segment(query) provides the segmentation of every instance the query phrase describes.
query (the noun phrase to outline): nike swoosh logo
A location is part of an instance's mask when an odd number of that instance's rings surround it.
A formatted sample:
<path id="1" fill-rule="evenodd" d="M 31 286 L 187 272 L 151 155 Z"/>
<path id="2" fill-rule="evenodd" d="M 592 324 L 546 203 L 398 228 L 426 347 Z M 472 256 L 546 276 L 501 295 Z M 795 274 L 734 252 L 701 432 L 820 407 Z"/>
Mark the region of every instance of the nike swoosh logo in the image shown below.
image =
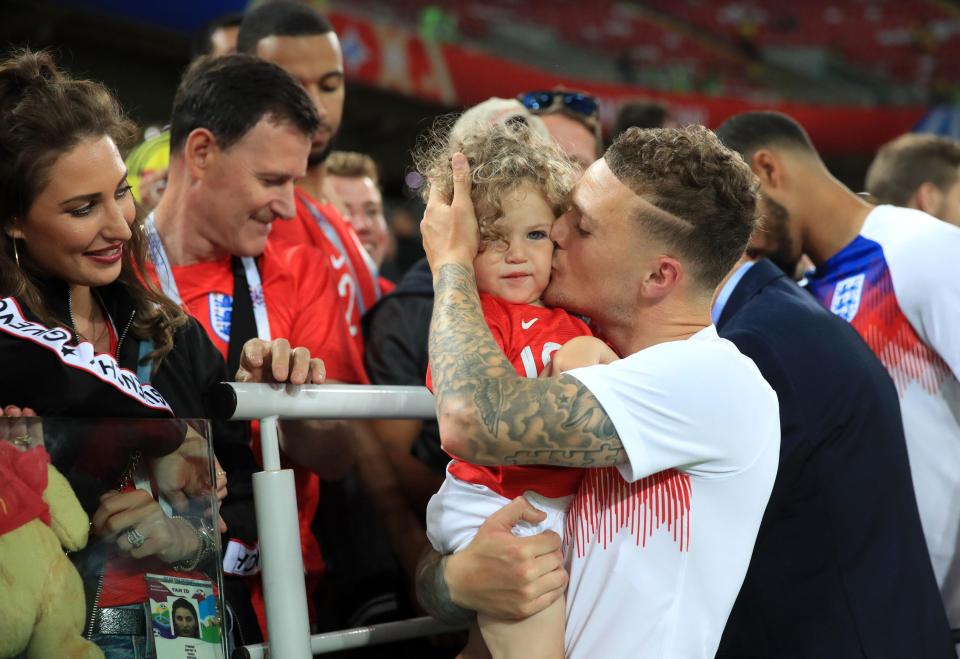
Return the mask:
<path id="1" fill-rule="evenodd" d="M 527 321 L 521 319 L 521 326 L 523 330 L 527 330 L 528 329 L 535 323 L 539 320 L 539 318 L 535 318 Z"/>
<path id="2" fill-rule="evenodd" d="M 335 270 L 338 270 L 344 265 L 346 258 L 345 256 L 341 255 L 338 257 L 331 255 L 331 262 Z"/>

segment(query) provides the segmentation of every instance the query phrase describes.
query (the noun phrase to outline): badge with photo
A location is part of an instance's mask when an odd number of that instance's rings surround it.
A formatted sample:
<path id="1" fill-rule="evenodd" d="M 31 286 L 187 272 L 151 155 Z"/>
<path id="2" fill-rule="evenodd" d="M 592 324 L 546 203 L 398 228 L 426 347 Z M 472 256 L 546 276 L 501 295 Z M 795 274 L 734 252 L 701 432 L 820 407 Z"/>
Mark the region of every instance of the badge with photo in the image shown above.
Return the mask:
<path id="1" fill-rule="evenodd" d="M 146 578 L 154 642 L 158 659 L 223 659 L 221 639 L 221 619 L 212 582 L 208 581 L 153 574 L 147 574 Z"/>

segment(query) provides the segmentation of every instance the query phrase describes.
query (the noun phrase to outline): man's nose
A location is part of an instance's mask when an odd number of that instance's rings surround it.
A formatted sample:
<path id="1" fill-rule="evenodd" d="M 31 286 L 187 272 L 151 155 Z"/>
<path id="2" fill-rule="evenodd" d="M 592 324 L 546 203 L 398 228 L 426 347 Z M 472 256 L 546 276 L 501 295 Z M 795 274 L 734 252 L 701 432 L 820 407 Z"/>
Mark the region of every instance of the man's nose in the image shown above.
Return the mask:
<path id="1" fill-rule="evenodd" d="M 276 217 L 283 219 L 291 219 L 295 217 L 296 211 L 294 196 L 294 183 L 291 181 L 284 185 L 278 194 L 271 203 L 270 207 Z"/>
<path id="2" fill-rule="evenodd" d="M 555 247 L 560 249 L 564 249 L 564 241 L 566 240 L 567 232 L 567 220 L 565 216 L 555 221 L 552 226 L 549 235 L 550 240 L 554 243 Z"/>
<path id="3" fill-rule="evenodd" d="M 369 217 L 362 211 L 349 213 L 347 218 L 350 223 L 358 234 L 372 231 L 372 223 Z"/>

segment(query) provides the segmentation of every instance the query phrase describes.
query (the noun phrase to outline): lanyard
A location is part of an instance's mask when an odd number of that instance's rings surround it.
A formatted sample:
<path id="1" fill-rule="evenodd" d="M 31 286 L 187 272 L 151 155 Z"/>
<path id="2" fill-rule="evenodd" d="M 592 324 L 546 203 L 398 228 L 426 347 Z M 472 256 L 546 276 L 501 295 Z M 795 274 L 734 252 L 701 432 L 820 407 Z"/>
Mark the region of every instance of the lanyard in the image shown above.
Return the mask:
<path id="1" fill-rule="evenodd" d="M 324 214 L 309 200 L 301 194 L 301 199 L 326 237 L 345 260 L 351 275 L 358 289 L 356 297 L 360 315 L 364 315 L 366 311 L 359 279 L 347 251 L 335 229 Z M 365 264 L 371 273 L 375 288 L 375 297 L 379 298 L 380 294 L 377 267 L 367 253 L 360 245 L 359 252 L 365 259 Z"/>
<path id="2" fill-rule="evenodd" d="M 183 305 L 172 270 L 161 240 L 156 228 L 154 212 L 146 218 L 144 225 L 147 237 L 150 256 L 155 268 L 164 294 L 178 305 Z M 243 257 L 241 260 L 248 285 L 258 337 L 267 341 L 271 340 L 270 328 L 267 313 L 263 288 L 255 259 L 251 257 Z"/>

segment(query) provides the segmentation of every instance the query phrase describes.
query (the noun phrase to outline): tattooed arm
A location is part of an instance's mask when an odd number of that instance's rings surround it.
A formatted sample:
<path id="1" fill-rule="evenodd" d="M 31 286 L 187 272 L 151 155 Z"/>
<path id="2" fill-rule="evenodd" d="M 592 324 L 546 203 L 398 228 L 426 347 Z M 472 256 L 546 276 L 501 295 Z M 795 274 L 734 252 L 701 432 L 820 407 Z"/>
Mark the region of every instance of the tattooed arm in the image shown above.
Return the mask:
<path id="1" fill-rule="evenodd" d="M 429 342 L 429 350 L 441 437 L 446 451 L 475 464 L 500 465 L 545 464 L 580 467 L 616 465 L 627 460 L 615 427 L 599 402 L 585 386 L 570 376 L 541 379 L 521 378 L 515 371 L 491 335 L 483 317 L 472 265 L 477 249 L 476 221 L 470 198 L 470 186 L 467 161 L 461 154 L 454 155 L 454 199 L 448 204 L 432 191 L 421 228 L 425 247 L 434 275 L 435 299 Z"/>
<path id="2" fill-rule="evenodd" d="M 428 614 L 443 622 L 453 624 L 469 624 L 475 617 L 475 611 L 463 608 L 453 602 L 444 573 L 447 560 L 453 555 L 443 556 L 434 550 L 430 550 L 423 554 L 417 567 L 416 576 L 416 592 L 418 601 Z"/>
<path id="3" fill-rule="evenodd" d="M 613 424 L 597 400 L 584 385 L 570 376 L 542 379 L 520 378 L 493 338 L 483 318 L 472 268 L 456 264 L 444 264 L 435 278 L 435 300 L 429 348 L 440 430 L 445 449 L 458 457 L 476 464 L 547 464 L 582 467 L 614 465 L 625 461 L 625 454 Z"/>
<path id="4" fill-rule="evenodd" d="M 512 528 L 522 520 L 532 523 L 542 522 L 546 515 L 535 508 L 521 496 L 491 515 L 482 525 L 467 548 L 455 554 L 443 557 L 433 550 L 423 555 L 417 570 L 416 589 L 419 602 L 428 613 L 441 620 L 453 624 L 465 624 L 473 621 L 474 610 L 499 619 L 524 619 L 546 608 L 564 593 L 568 578 L 562 567 L 561 539 L 556 533 L 548 532 L 523 538 L 512 535 Z"/>

